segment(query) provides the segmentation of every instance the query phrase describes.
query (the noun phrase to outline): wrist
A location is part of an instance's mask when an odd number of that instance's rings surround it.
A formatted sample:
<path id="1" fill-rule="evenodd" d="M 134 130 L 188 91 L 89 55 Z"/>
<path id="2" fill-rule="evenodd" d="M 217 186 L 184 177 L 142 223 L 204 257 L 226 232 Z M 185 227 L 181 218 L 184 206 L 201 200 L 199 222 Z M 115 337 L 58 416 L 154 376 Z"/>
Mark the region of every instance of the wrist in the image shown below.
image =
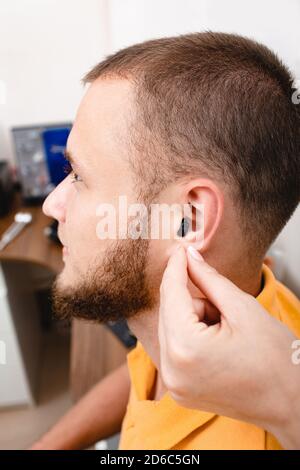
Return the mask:
<path id="1" fill-rule="evenodd" d="M 41 440 L 39 440 L 35 442 L 27 449 L 30 450 L 52 450 Z"/>
<path id="2" fill-rule="evenodd" d="M 265 429 L 271 432 L 285 449 L 300 449 L 300 366 L 291 365 L 285 375 L 285 380 L 277 390 L 280 392 L 277 396 L 277 404 L 275 403 L 273 416 L 268 421 L 266 424 Z"/>
<path id="3" fill-rule="evenodd" d="M 29 449 L 30 450 L 67 450 L 68 447 L 65 444 L 62 439 L 57 438 L 55 435 L 52 439 L 51 430 L 49 434 L 48 433 L 44 435 L 39 439 L 35 442 L 33 444 Z"/>

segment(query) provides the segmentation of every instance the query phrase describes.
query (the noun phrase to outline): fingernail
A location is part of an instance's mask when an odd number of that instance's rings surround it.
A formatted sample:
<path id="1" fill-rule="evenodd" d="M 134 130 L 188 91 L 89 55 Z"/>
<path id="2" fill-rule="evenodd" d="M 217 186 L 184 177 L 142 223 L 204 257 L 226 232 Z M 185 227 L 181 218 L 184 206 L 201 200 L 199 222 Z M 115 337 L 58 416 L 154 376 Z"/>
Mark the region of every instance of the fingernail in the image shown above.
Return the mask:
<path id="1" fill-rule="evenodd" d="M 204 260 L 202 256 L 194 247 L 190 246 L 188 247 L 188 251 L 193 258 L 197 261 L 202 261 Z"/>

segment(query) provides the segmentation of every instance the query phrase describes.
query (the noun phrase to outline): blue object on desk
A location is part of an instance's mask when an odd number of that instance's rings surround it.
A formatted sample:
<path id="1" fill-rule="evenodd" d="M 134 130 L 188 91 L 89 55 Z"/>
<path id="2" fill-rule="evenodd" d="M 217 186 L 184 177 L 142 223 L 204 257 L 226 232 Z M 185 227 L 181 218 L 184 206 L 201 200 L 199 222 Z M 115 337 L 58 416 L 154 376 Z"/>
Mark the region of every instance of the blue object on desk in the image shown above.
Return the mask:
<path id="1" fill-rule="evenodd" d="M 47 163 L 50 176 L 51 183 L 56 186 L 66 177 L 65 168 L 67 162 L 64 156 L 64 152 L 66 147 L 67 140 L 70 132 L 70 127 L 64 128 L 56 128 L 48 129 L 42 132 L 42 137 L 44 145 Z"/>

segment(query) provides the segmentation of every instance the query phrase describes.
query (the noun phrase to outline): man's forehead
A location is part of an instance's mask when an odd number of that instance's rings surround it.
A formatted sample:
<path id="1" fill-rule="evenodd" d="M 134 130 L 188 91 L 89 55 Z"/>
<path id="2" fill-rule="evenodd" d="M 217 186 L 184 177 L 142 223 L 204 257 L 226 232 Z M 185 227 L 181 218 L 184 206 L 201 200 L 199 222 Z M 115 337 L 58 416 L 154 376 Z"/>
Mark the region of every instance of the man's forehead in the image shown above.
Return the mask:
<path id="1" fill-rule="evenodd" d="M 80 104 L 77 115 L 81 119 L 86 119 L 89 121 L 96 121 L 99 119 L 106 121 L 108 117 L 113 117 L 115 120 L 129 112 L 132 106 L 133 94 L 133 86 L 128 80 L 116 79 L 105 79 L 99 78 L 87 86 L 88 88 Z"/>
<path id="2" fill-rule="evenodd" d="M 119 151 L 118 147 L 125 138 L 128 130 L 133 98 L 132 86 L 127 80 L 97 79 L 88 88 L 80 104 L 71 133 L 68 140 L 68 150 L 76 159 L 76 154 L 84 154 L 86 159 L 92 159 L 95 154 L 105 155 L 113 157 Z"/>

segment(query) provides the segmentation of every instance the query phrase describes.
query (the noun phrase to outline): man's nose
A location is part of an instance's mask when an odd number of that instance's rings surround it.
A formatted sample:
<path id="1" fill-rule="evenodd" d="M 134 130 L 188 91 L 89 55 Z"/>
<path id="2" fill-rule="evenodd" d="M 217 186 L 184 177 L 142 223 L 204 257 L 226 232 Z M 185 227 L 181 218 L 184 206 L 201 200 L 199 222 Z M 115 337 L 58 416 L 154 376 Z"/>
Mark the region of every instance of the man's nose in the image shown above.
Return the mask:
<path id="1" fill-rule="evenodd" d="M 46 199 L 43 204 L 42 211 L 43 209 L 44 214 L 55 219 L 61 223 L 65 222 L 66 207 L 67 199 L 67 194 L 69 190 L 68 178 L 66 178 L 50 193 Z"/>

